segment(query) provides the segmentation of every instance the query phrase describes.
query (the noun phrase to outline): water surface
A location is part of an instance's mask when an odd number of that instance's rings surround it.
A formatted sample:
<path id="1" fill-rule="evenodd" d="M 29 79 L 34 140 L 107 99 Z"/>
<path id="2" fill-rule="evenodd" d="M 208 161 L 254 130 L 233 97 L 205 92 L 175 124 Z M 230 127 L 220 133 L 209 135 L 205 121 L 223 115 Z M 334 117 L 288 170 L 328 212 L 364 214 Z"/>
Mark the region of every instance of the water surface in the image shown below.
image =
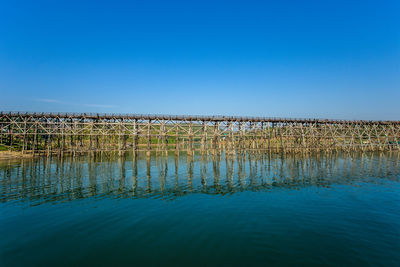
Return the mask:
<path id="1" fill-rule="evenodd" d="M 0 264 L 5 266 L 104 265 L 134 265 L 139 266 L 160 265 L 183 266 L 192 265 L 205 266 L 288 265 L 375 265 L 396 266 L 400 260 L 400 158 L 398 153 L 337 154 L 306 156 L 302 155 L 290 156 L 275 154 L 247 153 L 241 156 L 189 155 L 182 153 L 177 157 L 171 152 L 167 157 L 154 154 L 149 159 L 143 155 L 133 158 L 131 154 L 121 156 L 106 154 L 94 156 L 41 158 L 0 163 Z"/>

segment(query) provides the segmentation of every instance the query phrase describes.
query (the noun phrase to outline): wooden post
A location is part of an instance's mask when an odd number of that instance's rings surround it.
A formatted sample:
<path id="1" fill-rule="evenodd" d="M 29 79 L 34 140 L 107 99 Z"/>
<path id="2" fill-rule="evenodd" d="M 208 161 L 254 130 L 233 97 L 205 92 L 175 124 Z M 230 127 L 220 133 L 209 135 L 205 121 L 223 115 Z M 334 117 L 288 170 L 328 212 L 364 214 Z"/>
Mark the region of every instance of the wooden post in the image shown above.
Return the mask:
<path id="1" fill-rule="evenodd" d="M 137 148 L 138 144 L 138 130 L 137 121 L 136 118 L 133 122 L 133 135 L 132 139 L 133 143 L 132 147 L 133 151 L 133 155 L 136 156 L 136 154 L 138 147 Z"/>
<path id="2" fill-rule="evenodd" d="M 235 142 L 234 129 L 234 125 L 235 124 L 231 123 L 230 131 L 231 139 L 230 137 L 231 141 L 231 151 L 232 155 L 235 154 Z"/>
<path id="3" fill-rule="evenodd" d="M 178 123 L 175 123 L 176 130 L 175 133 L 175 150 L 178 151 L 179 151 L 179 132 Z"/>
<path id="4" fill-rule="evenodd" d="M 36 121 L 34 125 L 35 125 L 34 135 L 33 142 L 33 155 L 35 155 L 35 151 L 37 140 L 37 123 Z"/>
<path id="5" fill-rule="evenodd" d="M 161 125 L 162 142 L 164 154 L 167 155 L 168 145 L 168 141 L 167 130 L 166 125 L 164 120 L 162 120 Z"/>
<path id="6" fill-rule="evenodd" d="M 9 127 L 9 149 L 10 153 L 12 151 L 13 139 L 13 133 L 12 124 L 10 124 Z"/>
<path id="7" fill-rule="evenodd" d="M 26 140 L 26 138 L 27 132 L 26 134 L 27 128 L 27 122 L 25 117 L 24 122 L 23 137 L 22 152 L 23 155 L 25 151 Z"/>
<path id="8" fill-rule="evenodd" d="M 206 149 L 207 135 L 207 125 L 205 121 L 203 121 L 202 127 L 202 131 L 201 148 L 201 149 L 203 153 Z"/>
<path id="9" fill-rule="evenodd" d="M 270 122 L 267 122 L 267 126 L 268 136 L 268 150 L 269 152 L 271 147 L 270 145 L 271 133 L 270 126 Z"/>
<path id="10" fill-rule="evenodd" d="M 281 122 L 279 129 L 280 138 L 281 146 L 281 150 L 284 154 L 285 153 L 285 149 L 284 144 L 282 130 L 283 132 L 283 126 Z"/>
<path id="11" fill-rule="evenodd" d="M 193 124 L 192 120 L 190 120 L 189 125 L 189 137 L 188 150 L 188 154 L 190 151 L 190 154 L 193 150 Z"/>
<path id="12" fill-rule="evenodd" d="M 147 156 L 150 156 L 151 150 L 151 120 L 148 120 L 147 129 Z"/>

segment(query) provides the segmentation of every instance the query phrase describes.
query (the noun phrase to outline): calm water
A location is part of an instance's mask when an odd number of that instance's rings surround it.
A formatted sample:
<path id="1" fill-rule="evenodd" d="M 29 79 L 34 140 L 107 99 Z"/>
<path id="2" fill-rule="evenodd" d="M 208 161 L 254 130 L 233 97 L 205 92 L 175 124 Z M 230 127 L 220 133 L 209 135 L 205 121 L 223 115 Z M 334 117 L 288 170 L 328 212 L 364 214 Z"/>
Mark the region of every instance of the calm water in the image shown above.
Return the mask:
<path id="1" fill-rule="evenodd" d="M 120 157 L 109 155 L 94 157 L 65 158 L 61 160 L 44 158 L 0 163 L 0 266 L 116 265 L 143 266 L 164 265 L 183 266 L 193 265 L 204 266 L 297 265 L 320 265 L 399 266 L 400 256 L 400 154 L 367 154 L 303 156 L 261 155 L 247 154 L 239 158 L 194 155 L 190 157 L 182 153 L 178 158 L 171 154 L 167 157 L 153 155 L 149 161 L 141 155 L 134 160 L 131 155 Z"/>

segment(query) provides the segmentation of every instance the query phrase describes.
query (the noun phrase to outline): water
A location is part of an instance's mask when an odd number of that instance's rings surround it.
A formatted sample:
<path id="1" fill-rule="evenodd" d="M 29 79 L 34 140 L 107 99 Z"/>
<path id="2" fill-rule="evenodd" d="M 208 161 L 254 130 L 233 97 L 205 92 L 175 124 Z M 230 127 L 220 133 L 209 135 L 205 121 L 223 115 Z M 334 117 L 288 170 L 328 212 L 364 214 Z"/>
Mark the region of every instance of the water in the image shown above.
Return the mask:
<path id="1" fill-rule="evenodd" d="M 372 265 L 397 266 L 400 259 L 400 158 L 398 153 L 339 154 L 311 156 L 295 156 L 247 154 L 240 158 L 195 155 L 191 157 L 181 153 L 178 158 L 171 154 L 167 157 L 152 155 L 151 160 L 141 155 L 134 160 L 130 154 L 120 158 L 114 155 L 57 159 L 42 158 L 0 163 L 0 266 L 55 266 L 69 265 L 189 266 L 307 265 Z"/>

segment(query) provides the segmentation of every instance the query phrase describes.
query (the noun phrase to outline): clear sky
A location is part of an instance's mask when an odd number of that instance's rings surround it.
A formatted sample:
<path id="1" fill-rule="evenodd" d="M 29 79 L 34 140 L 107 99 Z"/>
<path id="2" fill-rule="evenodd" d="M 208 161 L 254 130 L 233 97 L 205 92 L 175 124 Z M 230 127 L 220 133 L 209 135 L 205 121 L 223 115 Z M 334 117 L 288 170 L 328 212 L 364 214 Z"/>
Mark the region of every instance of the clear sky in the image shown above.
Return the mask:
<path id="1" fill-rule="evenodd" d="M 400 1 L 349 1 L 331 0 L 315 1 L 149 1 L 36 1 L 0 0 L 0 110 L 27 111 L 190 114 L 336 118 L 341 119 L 385 119 L 400 120 Z"/>

